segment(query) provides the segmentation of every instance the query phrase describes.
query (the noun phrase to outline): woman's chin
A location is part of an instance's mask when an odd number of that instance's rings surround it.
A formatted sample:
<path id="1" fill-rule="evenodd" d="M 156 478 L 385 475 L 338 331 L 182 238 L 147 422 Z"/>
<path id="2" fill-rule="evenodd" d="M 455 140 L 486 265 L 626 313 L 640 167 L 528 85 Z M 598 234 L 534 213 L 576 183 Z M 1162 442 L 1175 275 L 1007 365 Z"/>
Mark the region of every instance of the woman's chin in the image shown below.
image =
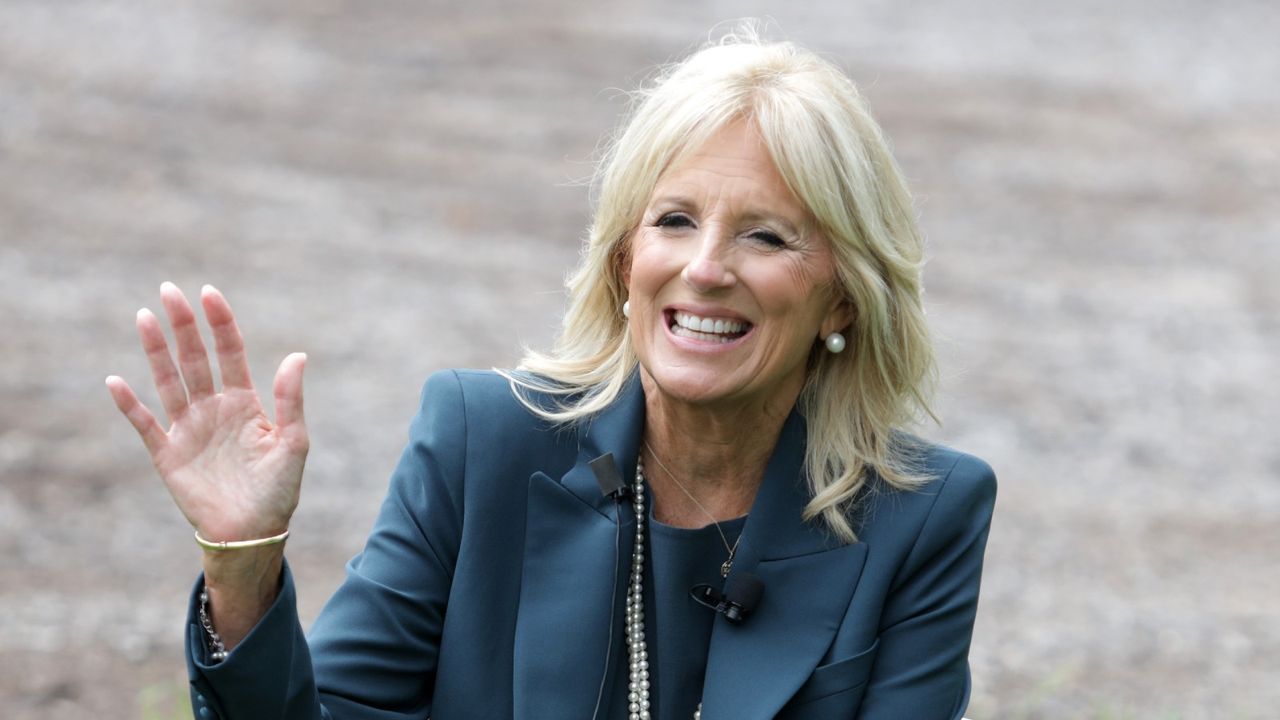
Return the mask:
<path id="1" fill-rule="evenodd" d="M 663 401 L 687 405 L 704 407 L 731 403 L 740 393 L 742 389 L 731 383 L 725 373 L 709 368 L 693 371 L 689 368 L 683 368 L 678 372 L 673 372 L 669 369 L 654 374 L 647 372 L 649 382 L 646 383 L 646 391 L 659 393 Z"/>
<path id="2" fill-rule="evenodd" d="M 748 422 L 751 413 L 761 411 L 772 413 L 781 408 L 791 409 L 804 383 L 803 365 L 799 365 L 791 372 L 779 378 L 756 365 L 747 366 L 710 362 L 690 362 L 685 357 L 679 364 L 658 357 L 656 363 L 641 362 L 642 382 L 647 395 L 655 395 L 659 403 L 695 408 L 701 411 L 723 411 Z"/>

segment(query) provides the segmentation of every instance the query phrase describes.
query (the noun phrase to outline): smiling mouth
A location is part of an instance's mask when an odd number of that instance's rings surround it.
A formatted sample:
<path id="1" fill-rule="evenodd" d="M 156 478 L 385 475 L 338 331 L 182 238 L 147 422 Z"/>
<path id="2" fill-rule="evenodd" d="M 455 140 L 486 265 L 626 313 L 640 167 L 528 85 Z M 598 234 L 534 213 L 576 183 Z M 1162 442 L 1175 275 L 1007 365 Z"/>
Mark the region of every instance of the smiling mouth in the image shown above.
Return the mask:
<path id="1" fill-rule="evenodd" d="M 677 336 L 705 342 L 728 343 L 743 337 L 751 330 L 752 326 L 749 322 L 723 318 L 703 317 L 680 311 L 669 311 L 667 320 L 670 331 Z"/>

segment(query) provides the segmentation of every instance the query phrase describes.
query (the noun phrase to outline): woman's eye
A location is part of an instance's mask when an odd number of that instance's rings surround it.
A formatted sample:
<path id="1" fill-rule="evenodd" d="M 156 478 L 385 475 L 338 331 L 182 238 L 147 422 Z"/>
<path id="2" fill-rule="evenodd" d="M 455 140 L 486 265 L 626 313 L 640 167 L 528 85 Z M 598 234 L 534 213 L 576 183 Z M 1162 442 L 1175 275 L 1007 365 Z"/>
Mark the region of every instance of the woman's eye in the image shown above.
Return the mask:
<path id="1" fill-rule="evenodd" d="M 769 231 L 759 230 L 752 233 L 749 236 L 767 245 L 774 247 L 782 247 L 786 245 L 785 241 L 777 234 Z"/>
<path id="2" fill-rule="evenodd" d="M 682 227 L 692 227 L 692 222 L 687 216 L 677 213 L 672 213 L 663 216 L 656 221 L 655 225 L 659 227 L 675 228 Z"/>

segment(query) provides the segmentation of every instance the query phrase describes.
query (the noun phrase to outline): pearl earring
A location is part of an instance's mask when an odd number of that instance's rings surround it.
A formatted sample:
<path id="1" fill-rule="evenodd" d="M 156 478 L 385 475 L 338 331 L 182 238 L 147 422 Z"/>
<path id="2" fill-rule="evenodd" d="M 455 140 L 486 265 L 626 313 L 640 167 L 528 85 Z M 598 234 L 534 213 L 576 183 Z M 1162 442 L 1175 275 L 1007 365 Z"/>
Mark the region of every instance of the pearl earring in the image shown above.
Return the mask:
<path id="1" fill-rule="evenodd" d="M 825 346 L 832 354 L 837 354 L 843 351 L 846 345 L 846 339 L 840 332 L 834 332 L 825 337 Z"/>
<path id="2" fill-rule="evenodd" d="M 622 313 L 625 317 L 629 318 L 630 313 L 630 309 L 629 300 L 624 301 L 622 308 Z"/>

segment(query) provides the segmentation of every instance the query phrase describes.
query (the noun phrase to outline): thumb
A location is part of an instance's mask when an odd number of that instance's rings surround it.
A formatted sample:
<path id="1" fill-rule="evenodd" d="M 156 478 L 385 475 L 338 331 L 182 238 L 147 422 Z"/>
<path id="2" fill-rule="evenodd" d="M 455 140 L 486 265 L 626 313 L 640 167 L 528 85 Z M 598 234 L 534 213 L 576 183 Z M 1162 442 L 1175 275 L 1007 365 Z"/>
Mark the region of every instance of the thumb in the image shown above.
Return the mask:
<path id="1" fill-rule="evenodd" d="M 290 445 L 297 449 L 305 451 L 307 447 L 307 435 L 303 411 L 303 374 L 307 358 L 306 353 L 292 353 L 281 362 L 273 382 L 276 423 L 282 435 Z"/>

